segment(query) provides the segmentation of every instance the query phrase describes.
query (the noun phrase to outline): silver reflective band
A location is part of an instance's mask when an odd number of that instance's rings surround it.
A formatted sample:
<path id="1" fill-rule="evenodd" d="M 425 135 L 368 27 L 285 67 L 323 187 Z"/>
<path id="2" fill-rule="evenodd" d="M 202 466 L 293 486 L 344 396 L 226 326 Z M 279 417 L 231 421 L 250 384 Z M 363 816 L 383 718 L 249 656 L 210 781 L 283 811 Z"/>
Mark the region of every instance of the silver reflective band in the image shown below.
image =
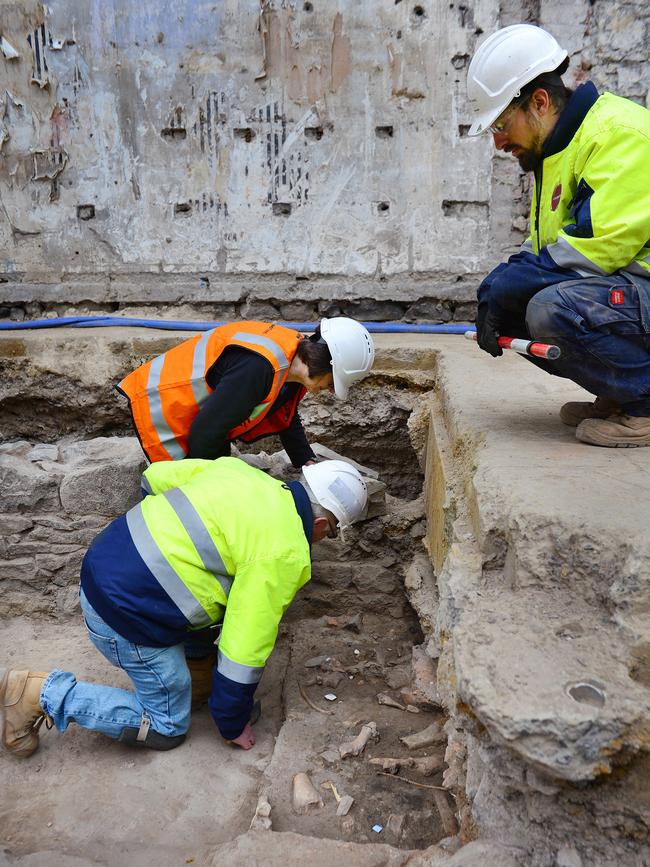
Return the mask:
<path id="1" fill-rule="evenodd" d="M 242 332 L 239 332 L 234 335 L 233 340 L 237 340 L 262 346 L 269 350 L 279 364 L 280 371 L 289 367 L 289 362 L 282 348 L 274 341 L 264 336 Z"/>
<path id="2" fill-rule="evenodd" d="M 148 494 L 153 494 L 153 490 L 149 481 L 145 474 L 142 474 L 141 481 L 141 488 Z"/>
<path id="3" fill-rule="evenodd" d="M 144 714 L 143 714 L 137 735 L 136 740 L 140 742 L 145 742 L 151 725 L 150 719 Z"/>
<path id="4" fill-rule="evenodd" d="M 265 667 L 255 667 L 243 665 L 235 662 L 226 656 L 219 649 L 217 668 L 220 673 L 229 679 L 242 684 L 259 683 Z"/>
<path id="5" fill-rule="evenodd" d="M 154 359 L 151 363 L 147 385 L 147 392 L 149 396 L 150 414 L 152 422 L 160 441 L 172 460 L 179 460 L 185 458 L 185 453 L 175 438 L 164 417 L 160 395 L 158 388 L 165 356 L 161 355 Z"/>
<path id="6" fill-rule="evenodd" d="M 127 525 L 136 548 L 143 561 L 172 600 L 190 623 L 195 626 L 208 626 L 212 621 L 203 608 L 165 558 L 153 538 L 146 524 L 142 511 L 142 505 L 138 504 L 126 513 Z"/>
<path id="7" fill-rule="evenodd" d="M 548 245 L 547 250 L 557 265 L 577 271 L 583 276 L 598 275 L 606 275 L 607 272 L 586 256 L 577 250 L 564 238 L 560 237 L 552 244 Z"/>
<path id="8" fill-rule="evenodd" d="M 205 332 L 198 341 L 193 354 L 191 378 L 191 385 L 196 402 L 200 405 L 205 400 L 209 394 L 209 390 L 205 378 L 206 356 L 208 343 L 211 336 L 214 332 L 214 328 L 212 331 Z"/>
<path id="9" fill-rule="evenodd" d="M 650 270 L 642 266 L 639 261 L 635 260 L 628 265 L 625 269 L 621 269 L 623 274 L 628 273 L 650 279 Z M 650 266 L 650 257 L 645 257 L 647 258 L 640 260 L 648 263 Z"/>
<path id="10" fill-rule="evenodd" d="M 232 584 L 233 578 L 226 568 L 216 545 L 203 521 L 193 505 L 184 492 L 179 488 L 173 488 L 164 492 L 164 496 L 168 501 L 188 534 L 202 561 L 206 570 L 211 573 L 221 586 L 226 597 L 228 597 Z"/>

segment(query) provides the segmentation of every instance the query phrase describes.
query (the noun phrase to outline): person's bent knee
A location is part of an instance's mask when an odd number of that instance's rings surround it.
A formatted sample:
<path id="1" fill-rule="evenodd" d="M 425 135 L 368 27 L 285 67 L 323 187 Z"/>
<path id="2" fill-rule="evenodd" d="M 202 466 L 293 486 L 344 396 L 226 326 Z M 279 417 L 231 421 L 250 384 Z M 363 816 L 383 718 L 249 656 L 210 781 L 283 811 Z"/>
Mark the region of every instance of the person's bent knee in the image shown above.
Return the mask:
<path id="1" fill-rule="evenodd" d="M 553 338 L 567 331 L 567 316 L 569 312 L 564 299 L 560 293 L 560 285 L 547 287 L 536 294 L 528 303 L 526 313 L 526 327 L 531 338 L 545 342 L 552 342 Z"/>

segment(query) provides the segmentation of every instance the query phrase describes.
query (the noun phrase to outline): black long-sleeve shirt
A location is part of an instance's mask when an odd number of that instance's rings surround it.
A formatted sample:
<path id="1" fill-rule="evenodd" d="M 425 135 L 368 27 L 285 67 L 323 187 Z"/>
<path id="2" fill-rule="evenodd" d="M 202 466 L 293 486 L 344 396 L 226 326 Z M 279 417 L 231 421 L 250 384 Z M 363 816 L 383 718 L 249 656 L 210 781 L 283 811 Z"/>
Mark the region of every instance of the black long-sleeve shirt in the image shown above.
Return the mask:
<path id="1" fill-rule="evenodd" d="M 228 347 L 207 371 L 206 380 L 213 391 L 204 402 L 190 429 L 188 458 L 213 459 L 231 454 L 228 432 L 249 417 L 253 408 L 263 402 L 272 385 L 274 373 L 271 363 L 257 353 L 238 347 Z M 308 461 L 316 458 L 309 445 L 297 410 L 290 425 L 278 435 L 293 465 L 298 468 Z M 294 398 L 296 391 L 301 388 L 300 384 L 292 382 L 284 385 L 272 407 L 270 413 Z"/>

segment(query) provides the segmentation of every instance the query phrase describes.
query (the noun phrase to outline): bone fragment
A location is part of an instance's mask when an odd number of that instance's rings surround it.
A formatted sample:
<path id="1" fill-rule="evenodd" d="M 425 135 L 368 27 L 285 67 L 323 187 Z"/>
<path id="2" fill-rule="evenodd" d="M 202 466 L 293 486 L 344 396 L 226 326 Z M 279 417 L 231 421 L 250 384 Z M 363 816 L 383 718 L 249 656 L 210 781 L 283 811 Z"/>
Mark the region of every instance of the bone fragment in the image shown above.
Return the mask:
<path id="1" fill-rule="evenodd" d="M 385 693 L 379 693 L 377 696 L 377 700 L 379 704 L 395 708 L 403 711 L 406 710 L 405 706 L 401 704 L 389 695 Z"/>
<path id="2" fill-rule="evenodd" d="M 308 813 L 313 808 L 321 808 L 323 805 L 323 801 L 306 773 L 297 773 L 293 779 L 293 789 L 292 800 L 294 812 L 300 815 Z"/>
<path id="3" fill-rule="evenodd" d="M 447 792 L 443 790 L 434 790 L 433 795 L 441 820 L 442 824 L 447 836 L 454 836 L 458 831 L 458 823 L 449 803 L 449 796 Z"/>
<path id="4" fill-rule="evenodd" d="M 342 743 L 339 747 L 339 753 L 342 759 L 351 756 L 357 756 L 361 754 L 369 740 L 378 740 L 379 736 L 375 722 L 371 722 L 363 725 L 358 736 L 352 741 Z"/>
<path id="5" fill-rule="evenodd" d="M 413 769 L 425 776 L 430 776 L 440 769 L 443 765 L 444 761 L 442 756 L 430 756 L 418 758 L 412 757 L 397 758 L 387 757 L 370 759 L 370 764 L 381 766 L 382 770 L 392 774 L 396 774 L 403 768 Z"/>
<path id="6" fill-rule="evenodd" d="M 425 729 L 412 735 L 400 738 L 401 742 L 410 750 L 418 749 L 430 746 L 434 744 L 446 742 L 446 736 L 441 727 L 440 723 L 434 722 Z"/>
<path id="7" fill-rule="evenodd" d="M 250 829 L 254 831 L 259 830 L 271 830 L 272 826 L 271 813 L 271 806 L 266 795 L 262 794 L 259 798 L 255 814 L 251 822 Z"/>
<path id="8" fill-rule="evenodd" d="M 349 811 L 354 803 L 354 799 L 349 795 L 343 795 L 340 800 L 337 809 L 336 816 L 346 816 Z"/>

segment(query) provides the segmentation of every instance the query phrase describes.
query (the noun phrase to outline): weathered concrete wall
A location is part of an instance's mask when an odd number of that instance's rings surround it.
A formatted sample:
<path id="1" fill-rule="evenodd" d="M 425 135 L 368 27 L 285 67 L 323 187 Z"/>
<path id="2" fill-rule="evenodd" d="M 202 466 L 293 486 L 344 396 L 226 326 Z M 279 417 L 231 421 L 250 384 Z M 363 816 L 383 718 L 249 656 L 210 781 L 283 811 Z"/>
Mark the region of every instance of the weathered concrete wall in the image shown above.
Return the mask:
<path id="1" fill-rule="evenodd" d="M 467 139 L 466 66 L 480 35 L 512 21 L 531 20 L 547 25 L 572 52 L 572 80 L 593 76 L 596 82 L 644 102 L 650 83 L 645 34 L 650 18 L 648 5 L 634 0 L 606 3 L 583 0 L 479 0 L 461 5 L 440 0 L 378 4 L 265 0 L 172 3 L 56 0 L 48 3 L 2 2 L 1 88 L 0 239 L 4 253 L 0 289 L 0 312 L 16 316 L 92 309 L 130 311 L 165 305 L 218 317 L 263 316 L 299 319 L 342 308 L 361 318 L 470 319 L 475 286 L 482 273 L 519 244 L 525 234 L 528 188 L 513 159 L 496 156 L 488 139 Z"/>

